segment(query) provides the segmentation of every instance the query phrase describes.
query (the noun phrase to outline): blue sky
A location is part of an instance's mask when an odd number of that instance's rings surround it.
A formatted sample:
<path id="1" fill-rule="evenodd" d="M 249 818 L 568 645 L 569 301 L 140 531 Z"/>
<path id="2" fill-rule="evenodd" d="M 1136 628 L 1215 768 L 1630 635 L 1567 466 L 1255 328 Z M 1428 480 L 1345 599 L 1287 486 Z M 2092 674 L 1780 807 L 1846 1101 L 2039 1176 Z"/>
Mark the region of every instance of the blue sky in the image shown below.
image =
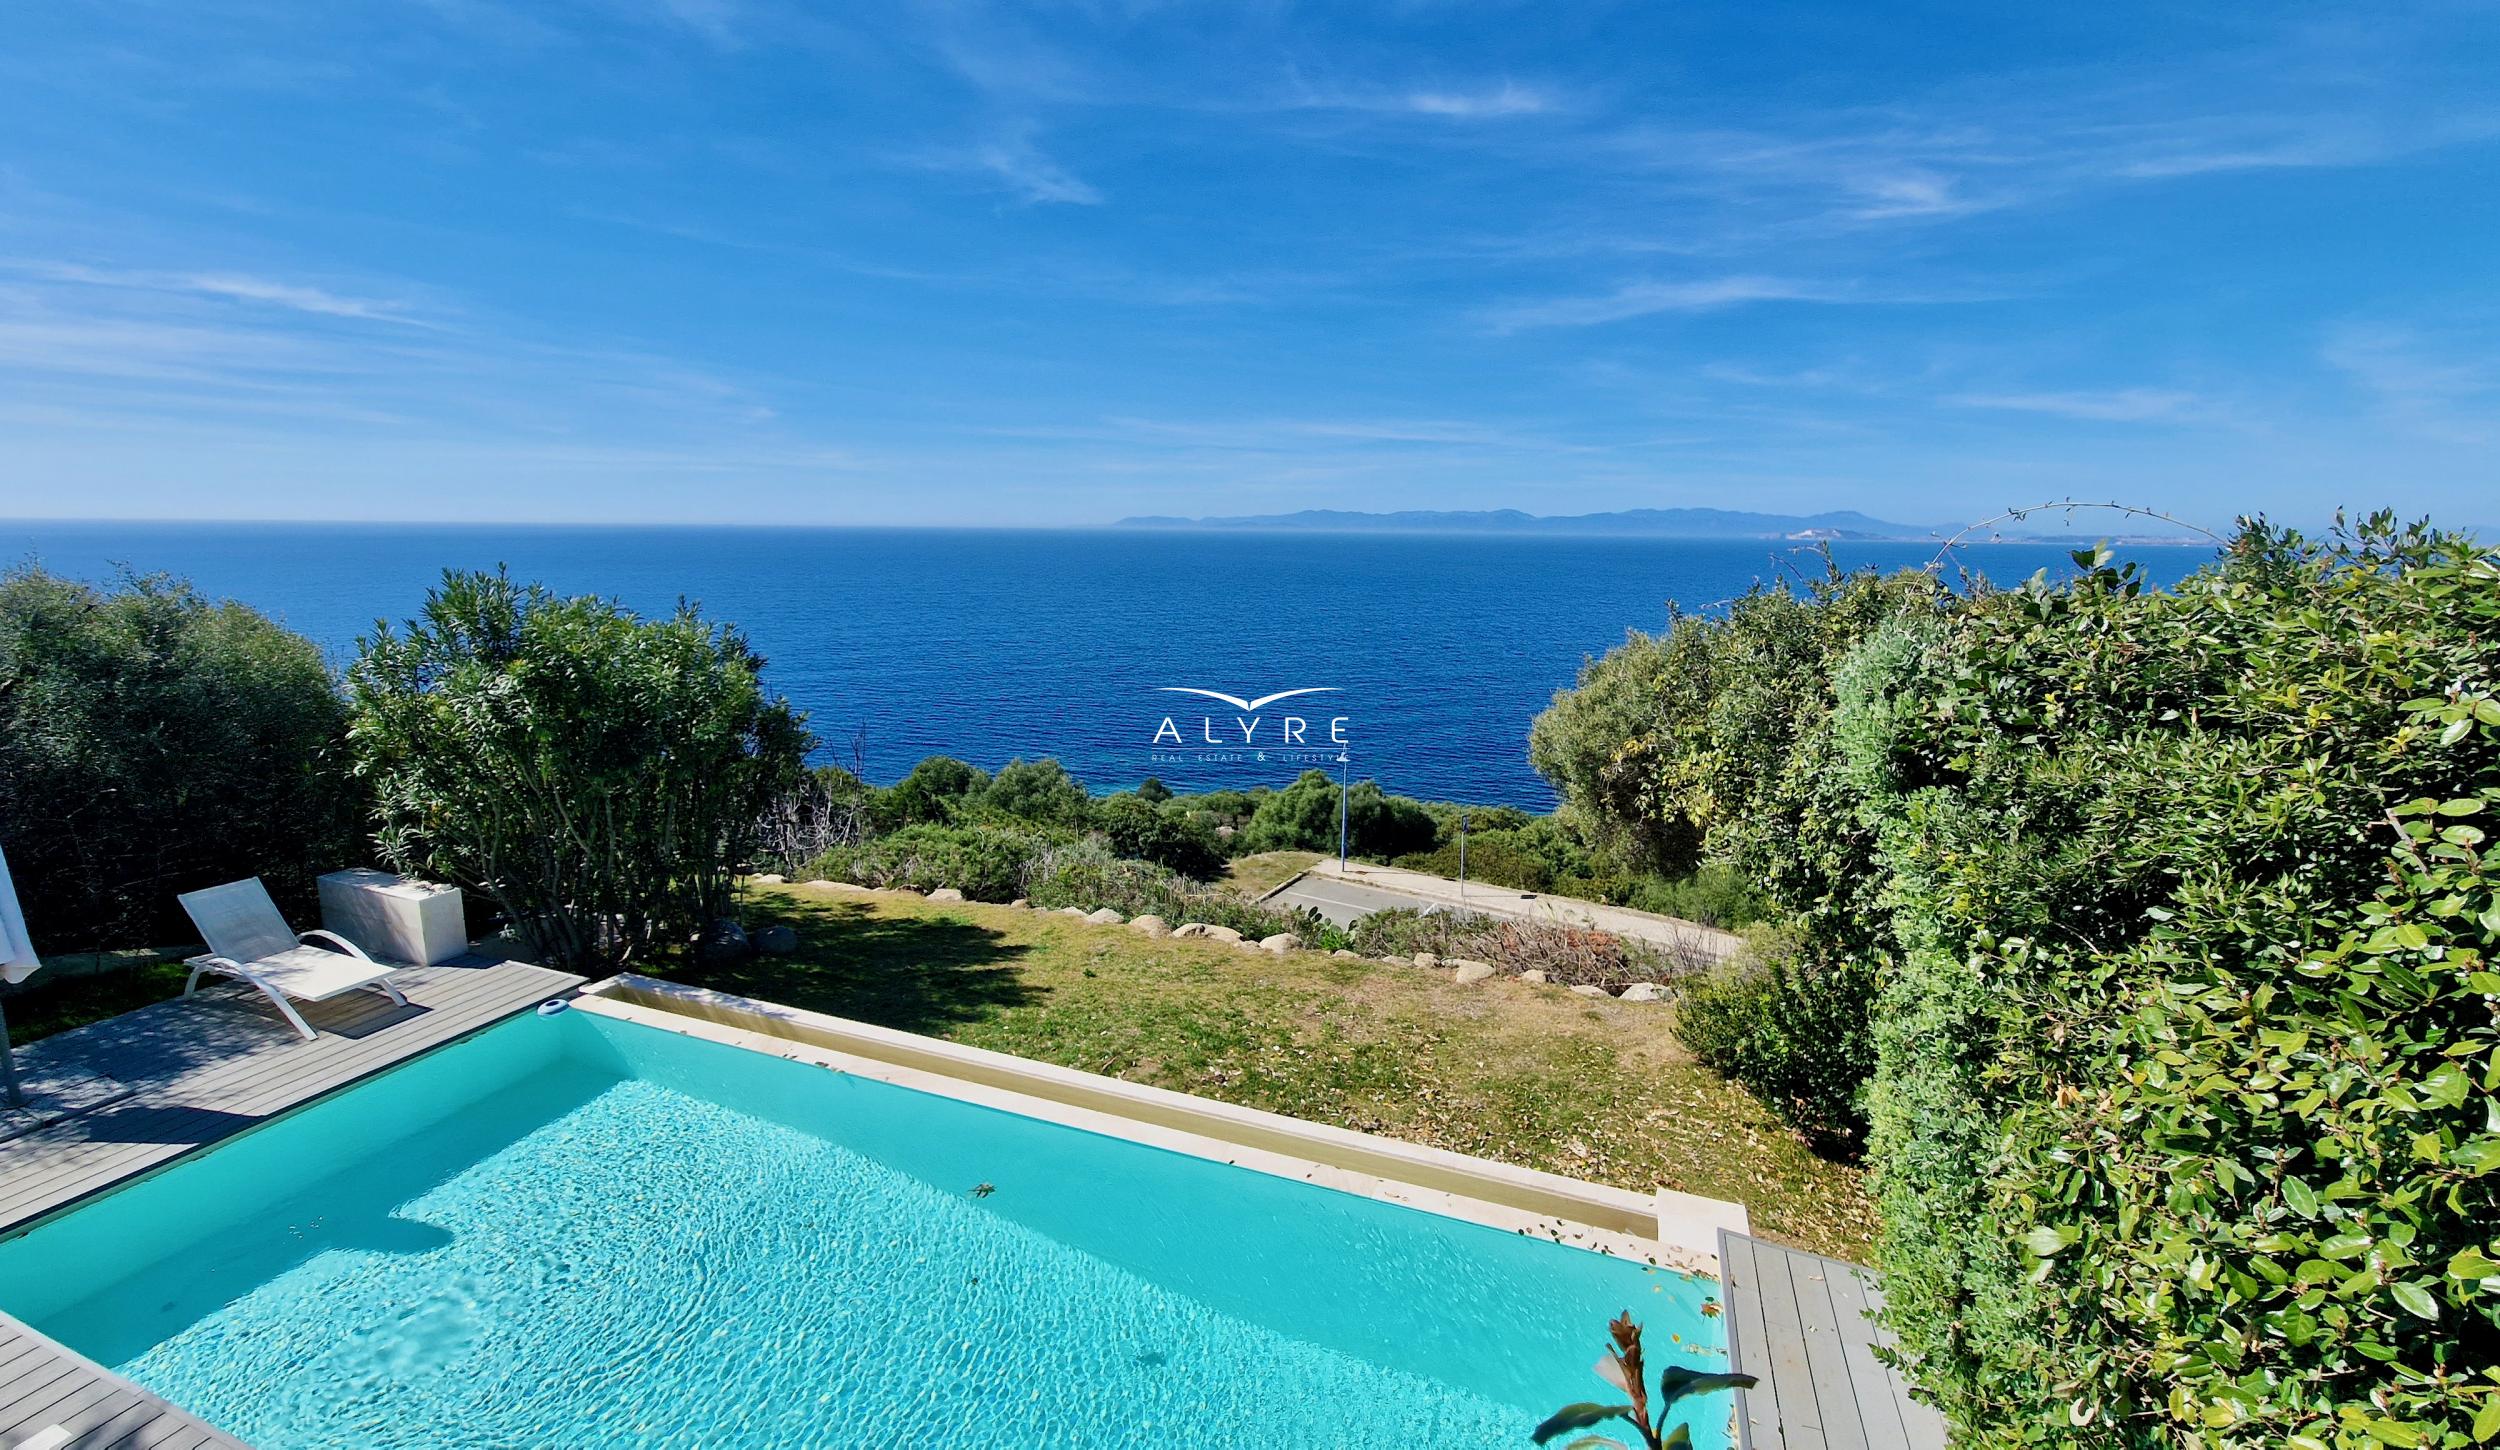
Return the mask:
<path id="1" fill-rule="evenodd" d="M 2488 6 L 1657 4 L 902 4 L 708 0 L 288 4 L 267 0 L 14 5 L 0 21 L 0 515 L 1045 523 L 1303 508 L 1716 506 L 1959 521 L 2046 497 L 2125 498 L 2212 521 L 2253 508 L 2311 522 L 2341 503 L 2500 523 L 2500 13 Z"/>

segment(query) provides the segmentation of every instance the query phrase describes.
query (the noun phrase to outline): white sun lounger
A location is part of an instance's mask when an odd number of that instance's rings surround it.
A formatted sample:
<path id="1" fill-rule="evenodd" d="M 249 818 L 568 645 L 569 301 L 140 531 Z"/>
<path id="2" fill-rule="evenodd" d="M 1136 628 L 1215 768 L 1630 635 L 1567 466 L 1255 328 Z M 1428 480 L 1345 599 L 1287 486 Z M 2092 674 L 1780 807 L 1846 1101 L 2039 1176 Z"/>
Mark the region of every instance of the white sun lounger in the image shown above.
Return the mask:
<path id="1" fill-rule="evenodd" d="M 298 934 L 291 930 L 258 877 L 180 895 L 178 899 L 201 933 L 209 954 L 189 959 L 192 970 L 183 993 L 189 995 L 205 972 L 228 976 L 250 984 L 269 997 L 289 1023 L 307 1041 L 317 1037 L 292 1002 L 320 1002 L 361 988 L 379 991 L 400 1006 L 408 999 L 386 979 L 396 967 L 378 963 L 352 942 L 332 932 L 317 930 Z M 309 944 L 316 938 L 335 944 L 339 951 Z"/>

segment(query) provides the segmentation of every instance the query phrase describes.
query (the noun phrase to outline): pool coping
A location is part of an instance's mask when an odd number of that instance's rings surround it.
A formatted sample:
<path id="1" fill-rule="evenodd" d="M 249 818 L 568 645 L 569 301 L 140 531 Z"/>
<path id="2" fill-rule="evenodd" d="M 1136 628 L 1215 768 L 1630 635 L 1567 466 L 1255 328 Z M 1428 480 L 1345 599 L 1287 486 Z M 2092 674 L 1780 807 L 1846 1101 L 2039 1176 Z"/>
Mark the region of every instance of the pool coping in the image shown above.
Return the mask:
<path id="1" fill-rule="evenodd" d="M 572 1000 L 577 1010 L 834 1069 L 1040 1119 L 1502 1229 L 1716 1278 L 1720 1231 L 1749 1232 L 1745 1206 L 1664 1188 L 1646 1194 L 1323 1124 L 825 1014 L 630 973 L 586 985 Z"/>

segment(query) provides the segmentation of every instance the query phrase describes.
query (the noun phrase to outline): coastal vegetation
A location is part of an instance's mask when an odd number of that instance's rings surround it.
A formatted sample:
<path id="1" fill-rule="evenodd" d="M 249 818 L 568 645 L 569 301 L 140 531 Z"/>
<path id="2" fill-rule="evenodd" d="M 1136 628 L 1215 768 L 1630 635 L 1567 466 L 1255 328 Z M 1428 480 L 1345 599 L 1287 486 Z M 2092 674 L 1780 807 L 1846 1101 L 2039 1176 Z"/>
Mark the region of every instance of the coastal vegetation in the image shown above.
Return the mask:
<path id="1" fill-rule="evenodd" d="M 1807 1125 L 1862 1143 L 1879 1188 L 1888 1313 L 1908 1365 L 1969 1444 L 2461 1446 L 2500 1438 L 2500 978 L 2490 966 L 2500 904 L 2486 833 L 2500 794 L 2500 559 L 2470 539 L 2377 516 L 2323 539 L 2250 523 L 2206 570 L 2166 591 L 2088 551 L 2072 581 L 1944 593 L 1911 577 L 1835 576 L 1801 591 L 1773 590 L 1597 660 L 1538 726 L 1538 758 L 1611 850 L 1735 864 L 1784 916 L 1782 945 L 1695 989 L 1675 1018 L 1687 1043 Z"/>
<path id="2" fill-rule="evenodd" d="M 734 628 L 705 622 L 691 607 L 652 621 L 596 597 L 565 598 L 497 573 L 449 573 L 405 627 L 378 626 L 347 675 L 353 768 L 372 796 L 375 848 L 392 867 L 482 893 L 538 959 L 576 969 L 618 968 L 681 948 L 729 910 L 732 875 L 753 850 L 769 803 L 789 791 L 813 742 L 787 702 L 764 691 L 761 660 Z"/>

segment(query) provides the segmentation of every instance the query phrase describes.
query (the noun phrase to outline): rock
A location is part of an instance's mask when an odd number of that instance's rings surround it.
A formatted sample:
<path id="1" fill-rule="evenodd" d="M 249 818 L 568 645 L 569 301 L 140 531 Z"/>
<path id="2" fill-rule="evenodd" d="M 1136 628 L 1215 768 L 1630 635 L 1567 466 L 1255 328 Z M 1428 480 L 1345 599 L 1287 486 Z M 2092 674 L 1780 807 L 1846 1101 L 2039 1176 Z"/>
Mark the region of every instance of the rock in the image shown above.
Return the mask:
<path id="1" fill-rule="evenodd" d="M 1454 979 L 1458 985 L 1471 985 L 1487 980 L 1496 974 L 1495 968 L 1484 962 L 1454 959 L 1455 972 Z"/>
<path id="2" fill-rule="evenodd" d="M 1229 927 L 1193 922 L 1174 929 L 1172 933 L 1174 937 L 1191 937 L 1239 944 L 1244 939 L 1239 931 Z"/>
<path id="3" fill-rule="evenodd" d="M 1235 828 L 1229 825 L 1218 825 L 1215 829 L 1215 834 L 1221 839 L 1230 839 L 1235 833 Z"/>
<path id="4" fill-rule="evenodd" d="M 1664 1000 L 1668 994 L 1666 989 L 1662 985 L 1652 982 L 1635 982 L 1627 986 L 1620 995 L 1620 1000 L 1636 1002 L 1651 1002 Z"/>
<path id="5" fill-rule="evenodd" d="M 928 899 L 934 902 L 963 902 L 966 898 L 960 890 L 952 888 L 939 888 L 928 893 Z"/>
<path id="6" fill-rule="evenodd" d="M 1413 965 L 1428 969 L 1440 966 L 1440 960 L 1435 954 L 1427 952 L 1416 952 L 1411 959 Z"/>
<path id="7" fill-rule="evenodd" d="M 753 952 L 747 933 L 738 922 L 721 918 L 712 923 L 698 939 L 696 946 L 697 961 L 707 966 L 731 965 L 744 960 Z"/>
<path id="8" fill-rule="evenodd" d="M 1582 984 L 1571 986 L 1569 990 L 1574 994 L 1594 998 L 1606 998 L 1610 996 L 1602 987 Z"/>
<path id="9" fill-rule="evenodd" d="M 1031 904 L 1028 898 L 1017 898 L 1007 903 L 1008 909 L 1029 909 Z"/>
<path id="10" fill-rule="evenodd" d="M 759 884 L 783 884 L 786 879 L 782 874 L 768 873 L 755 875 L 749 879 L 753 882 Z"/>
<path id="11" fill-rule="evenodd" d="M 1128 924 L 1131 929 L 1151 937 L 1165 937 L 1173 934 L 1170 925 L 1158 915 L 1145 914 L 1132 919 Z"/>
<path id="12" fill-rule="evenodd" d="M 1056 909 L 1056 914 L 1076 917 L 1082 919 L 1086 914 L 1083 908 L 1072 905 Z"/>
<path id="13" fill-rule="evenodd" d="M 1302 945 L 1301 940 L 1296 934 L 1285 932 L 1274 934 L 1260 940 L 1257 944 L 1262 949 L 1279 954 L 1296 949 Z"/>
<path id="14" fill-rule="evenodd" d="M 1360 960 L 1360 954 L 1352 950 L 1340 948 L 1329 953 L 1333 958 Z"/>
<path id="15" fill-rule="evenodd" d="M 1520 973 L 1520 981 L 1538 984 L 1546 984 L 1550 981 L 1548 973 L 1540 969 L 1531 969 Z"/>
<path id="16" fill-rule="evenodd" d="M 854 882 L 833 880 L 818 883 L 831 889 L 850 892 L 865 892 L 870 889 Z"/>
<path id="17" fill-rule="evenodd" d="M 842 889 L 848 883 L 839 883 L 823 878 L 816 878 L 802 883 L 804 886 L 817 888 Z"/>
<path id="18" fill-rule="evenodd" d="M 1087 922 L 1098 925 L 1119 925 L 1126 920 L 1124 914 L 1112 908 L 1104 907 L 1083 915 Z"/>
<path id="19" fill-rule="evenodd" d="M 892 894 L 916 898 L 922 897 L 923 893 L 919 889 L 905 886 L 885 888 Z"/>
<path id="20" fill-rule="evenodd" d="M 789 955 L 798 949 L 798 937 L 794 929 L 785 925 L 773 925 L 750 934 L 750 944 L 757 953 L 778 956 Z"/>

